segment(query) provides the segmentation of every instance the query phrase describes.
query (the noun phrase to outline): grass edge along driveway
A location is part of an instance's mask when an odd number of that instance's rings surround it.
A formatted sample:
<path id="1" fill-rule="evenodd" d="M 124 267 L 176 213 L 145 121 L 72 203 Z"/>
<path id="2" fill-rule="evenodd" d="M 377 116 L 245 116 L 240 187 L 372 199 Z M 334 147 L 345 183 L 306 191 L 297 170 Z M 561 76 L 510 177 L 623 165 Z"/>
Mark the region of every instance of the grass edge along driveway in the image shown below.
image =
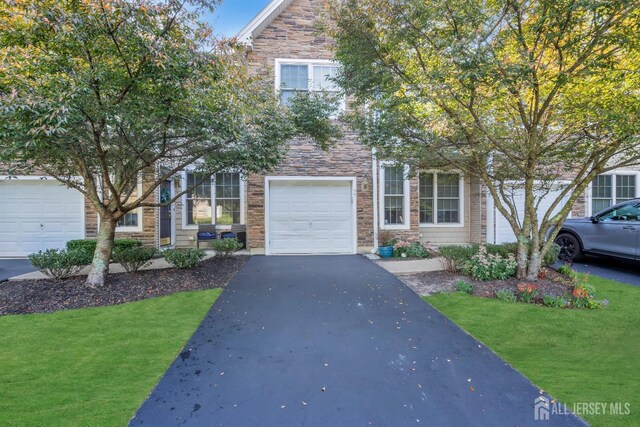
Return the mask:
<path id="1" fill-rule="evenodd" d="M 597 299 L 609 299 L 609 307 L 599 310 L 566 310 L 519 303 L 510 303 L 492 299 L 474 297 L 460 293 L 432 295 L 424 299 L 503 358 L 537 385 L 565 404 L 570 411 L 575 403 L 581 405 L 586 402 L 629 403 L 630 415 L 600 415 L 577 411 L 580 416 L 594 426 L 640 426 L 640 368 L 637 363 L 640 352 L 640 288 L 597 277 L 591 276 L 588 282 L 595 286 Z"/>
<path id="2" fill-rule="evenodd" d="M 0 425 L 11 426 L 40 425 L 63 426 L 80 425 L 103 426 L 125 425 L 156 384 L 202 320 L 222 289 L 178 293 L 168 296 L 114 306 L 63 311 L 50 314 L 0 316 Z"/>

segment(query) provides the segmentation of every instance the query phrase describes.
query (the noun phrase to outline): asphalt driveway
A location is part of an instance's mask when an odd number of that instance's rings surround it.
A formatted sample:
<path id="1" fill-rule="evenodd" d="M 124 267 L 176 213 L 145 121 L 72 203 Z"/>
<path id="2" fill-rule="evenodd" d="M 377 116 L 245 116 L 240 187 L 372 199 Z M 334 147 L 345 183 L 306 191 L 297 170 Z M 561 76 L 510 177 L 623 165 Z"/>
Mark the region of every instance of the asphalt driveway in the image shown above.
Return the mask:
<path id="1" fill-rule="evenodd" d="M 0 282 L 12 277 L 31 272 L 35 270 L 31 263 L 28 259 L 0 259 Z"/>
<path id="2" fill-rule="evenodd" d="M 640 261 L 629 261 L 613 258 L 588 256 L 582 261 L 573 263 L 572 268 L 581 273 L 586 273 L 637 286 L 640 286 Z"/>
<path id="3" fill-rule="evenodd" d="M 266 426 L 387 426 L 421 425 L 446 426 L 534 426 L 534 401 L 540 394 L 539 389 L 487 348 L 467 334 L 421 299 L 395 277 L 365 258 L 358 256 L 310 257 L 253 257 L 236 276 L 212 308 L 189 342 L 131 421 L 130 425 L 163 426 L 185 425 Z M 571 415 L 551 414 L 550 426 L 584 425 L 581 420 Z"/>

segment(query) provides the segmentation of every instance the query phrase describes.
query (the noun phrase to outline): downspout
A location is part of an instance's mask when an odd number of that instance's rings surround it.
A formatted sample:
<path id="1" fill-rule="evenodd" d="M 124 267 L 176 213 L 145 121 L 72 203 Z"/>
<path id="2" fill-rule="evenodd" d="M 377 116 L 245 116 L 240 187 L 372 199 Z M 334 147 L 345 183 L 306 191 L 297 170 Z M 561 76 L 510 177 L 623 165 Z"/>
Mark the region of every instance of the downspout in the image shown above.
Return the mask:
<path id="1" fill-rule="evenodd" d="M 376 150 L 374 147 L 372 150 L 372 171 L 373 183 L 372 187 L 373 191 L 373 236 L 374 242 L 372 253 L 376 253 L 378 250 L 378 228 L 379 230 L 378 221 L 378 165 L 376 155 Z"/>

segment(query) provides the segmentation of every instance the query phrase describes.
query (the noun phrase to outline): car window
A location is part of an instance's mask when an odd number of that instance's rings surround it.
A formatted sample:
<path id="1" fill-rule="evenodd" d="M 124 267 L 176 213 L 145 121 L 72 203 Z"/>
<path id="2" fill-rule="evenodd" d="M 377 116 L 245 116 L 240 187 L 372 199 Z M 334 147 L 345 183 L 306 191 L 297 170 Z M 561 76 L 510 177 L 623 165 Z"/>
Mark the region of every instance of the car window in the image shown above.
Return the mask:
<path id="1" fill-rule="evenodd" d="M 632 203 L 615 208 L 610 210 L 599 216 L 600 221 L 640 221 L 640 203 Z"/>

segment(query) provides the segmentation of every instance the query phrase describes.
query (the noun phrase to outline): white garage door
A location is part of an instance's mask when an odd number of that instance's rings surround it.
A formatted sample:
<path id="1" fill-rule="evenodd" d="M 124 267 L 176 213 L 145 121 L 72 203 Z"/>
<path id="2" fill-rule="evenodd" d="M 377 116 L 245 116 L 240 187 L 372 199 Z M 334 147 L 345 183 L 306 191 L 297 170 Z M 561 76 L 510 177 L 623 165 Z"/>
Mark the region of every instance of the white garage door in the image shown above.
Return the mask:
<path id="1" fill-rule="evenodd" d="M 351 181 L 286 181 L 270 180 L 269 185 L 268 218 L 268 228 L 267 233 L 269 254 L 336 254 L 355 253 L 354 216 Z"/>
<path id="2" fill-rule="evenodd" d="M 25 256 L 31 253 L 51 248 L 64 248 L 67 241 L 71 239 L 80 239 L 84 237 L 83 211 L 83 197 L 78 191 L 67 188 L 50 179 L 25 181 L 17 180 L 0 180 L 0 257 Z"/>
<path id="3" fill-rule="evenodd" d="M 495 208 L 496 221 L 495 230 L 495 244 L 512 242 L 516 242 L 517 240 L 513 231 L 507 219 Z M 543 198 L 539 205 L 538 214 L 538 221 L 542 221 L 545 214 L 551 205 L 558 196 L 562 190 L 561 188 L 550 190 Z M 517 206 L 519 223 L 521 224 L 524 217 L 524 190 L 517 190 L 514 195 L 513 200 Z M 555 215 L 562 207 L 562 203 L 554 209 L 553 214 Z"/>

